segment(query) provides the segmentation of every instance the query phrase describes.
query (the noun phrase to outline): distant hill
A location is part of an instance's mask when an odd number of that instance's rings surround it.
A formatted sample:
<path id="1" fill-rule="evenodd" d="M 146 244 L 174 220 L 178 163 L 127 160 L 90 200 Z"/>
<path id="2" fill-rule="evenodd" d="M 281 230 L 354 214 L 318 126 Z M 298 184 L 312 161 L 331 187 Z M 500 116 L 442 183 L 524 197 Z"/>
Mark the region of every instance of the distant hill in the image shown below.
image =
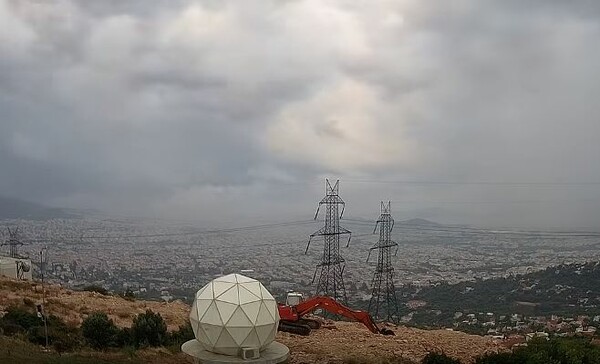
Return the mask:
<path id="1" fill-rule="evenodd" d="M 480 279 L 454 284 L 442 283 L 422 288 L 409 285 L 402 288 L 402 295 L 411 299 L 423 301 L 428 304 L 421 309 L 423 315 L 418 316 L 422 323 L 452 325 L 454 312 L 494 312 L 500 314 L 508 314 L 518 312 L 525 306 L 531 308 L 534 313 L 540 315 L 597 315 L 600 311 L 600 262 L 590 262 L 559 265 L 531 273 L 484 280 Z M 428 314 L 439 309 L 435 315 Z"/>
<path id="2" fill-rule="evenodd" d="M 16 219 L 20 218 L 38 220 L 42 220 L 54 218 L 73 218 L 80 215 L 76 210 L 70 209 L 48 207 L 43 205 L 19 199 L 0 196 L 0 219 Z"/>

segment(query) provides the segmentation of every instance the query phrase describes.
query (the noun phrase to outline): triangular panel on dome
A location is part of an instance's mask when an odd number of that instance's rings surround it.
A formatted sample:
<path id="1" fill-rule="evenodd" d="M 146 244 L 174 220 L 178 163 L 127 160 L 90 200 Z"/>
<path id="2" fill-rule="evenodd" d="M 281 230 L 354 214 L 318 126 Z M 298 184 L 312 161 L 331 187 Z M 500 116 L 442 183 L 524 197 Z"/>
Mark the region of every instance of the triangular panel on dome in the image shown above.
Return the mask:
<path id="1" fill-rule="evenodd" d="M 200 322 L 209 324 L 214 325 L 223 325 L 223 321 L 222 320 L 215 301 L 213 301 L 209 306 L 204 315 L 200 317 Z"/>
<path id="2" fill-rule="evenodd" d="M 191 321 L 190 323 L 195 337 L 198 337 L 199 327 L 198 329 L 199 323 L 200 322 L 195 321 Z"/>
<path id="3" fill-rule="evenodd" d="M 245 283 L 254 282 L 258 282 L 258 281 L 252 278 L 247 277 L 240 274 L 237 274 L 236 276 L 238 283 Z"/>
<path id="4" fill-rule="evenodd" d="M 235 348 L 237 352 L 238 345 L 234 340 L 231 335 L 226 328 L 224 328 L 221 333 L 215 345 L 215 347 L 224 348 Z"/>
<path id="5" fill-rule="evenodd" d="M 208 284 L 196 293 L 196 299 L 214 299 L 213 292 L 212 282 Z"/>
<path id="6" fill-rule="evenodd" d="M 199 319 L 205 314 L 210 305 L 214 300 L 212 299 L 198 299 L 197 298 L 195 307 L 197 312 L 197 315 Z"/>
<path id="7" fill-rule="evenodd" d="M 274 319 L 265 305 L 264 302 L 261 302 L 259 312 L 255 321 L 256 326 L 263 325 L 272 324 L 276 321 Z"/>
<path id="8" fill-rule="evenodd" d="M 261 346 L 263 346 L 273 341 L 275 337 L 275 335 L 276 325 L 272 324 L 268 325 L 256 326 L 255 328 L 260 341 Z"/>
<path id="9" fill-rule="evenodd" d="M 261 301 L 254 301 L 256 302 L 251 302 L 241 305 L 242 308 L 252 323 L 255 323 L 258 315 L 261 304 Z"/>
<path id="10" fill-rule="evenodd" d="M 263 298 L 262 297 L 260 286 L 260 283 L 257 281 L 253 281 L 255 282 L 249 282 L 241 284 L 242 288 L 243 287 L 252 293 L 259 298 Z"/>
<path id="11" fill-rule="evenodd" d="M 253 326 L 238 327 L 226 326 L 225 328 L 230 334 L 237 344 L 237 345 L 241 345 L 247 337 L 249 333 L 253 330 Z"/>
<path id="12" fill-rule="evenodd" d="M 234 312 L 239 306 L 236 304 L 234 304 L 217 300 L 215 300 L 215 303 L 218 310 L 220 314 L 221 319 L 224 323 L 228 322 Z"/>
<path id="13" fill-rule="evenodd" d="M 245 292 L 243 293 L 248 293 L 255 297 L 257 298 L 255 299 L 262 299 L 261 295 L 260 294 L 260 289 L 258 293 L 254 292 L 246 287 L 249 284 L 240 284 L 239 286 L 239 290 Z"/>
<path id="14" fill-rule="evenodd" d="M 203 325 L 199 323 L 192 326 L 197 340 L 207 346 L 213 346 L 212 342 L 210 340 L 207 335 L 202 326 Z"/>
<path id="15" fill-rule="evenodd" d="M 234 285 L 233 285 L 227 290 L 222 293 L 218 296 L 216 296 L 216 299 L 220 301 L 227 302 L 234 304 L 238 304 L 239 302 L 239 298 L 238 287 L 240 287 L 236 284 Z"/>
<path id="16" fill-rule="evenodd" d="M 263 285 L 262 284 L 260 285 L 261 289 L 261 294 L 263 299 L 269 299 L 267 298 L 273 299 L 273 297 Z"/>
<path id="17" fill-rule="evenodd" d="M 213 281 L 212 283 L 214 295 L 214 297 L 217 297 L 229 289 L 233 286 L 235 286 L 235 283 L 224 282 L 218 281 Z"/>
<path id="18" fill-rule="evenodd" d="M 236 274 L 229 274 L 215 279 L 214 281 L 219 282 L 234 283 L 238 283 L 237 279 L 236 278 Z"/>
<path id="19" fill-rule="evenodd" d="M 235 326 L 240 327 L 249 326 L 253 326 L 253 324 L 247 316 L 241 307 L 238 307 L 234 312 L 231 317 L 226 324 L 226 326 Z"/>
<path id="20" fill-rule="evenodd" d="M 190 312 L 189 319 L 195 321 L 199 321 L 198 311 L 197 308 L 197 304 L 196 300 L 195 300 L 192 306 L 192 308 Z"/>
<path id="21" fill-rule="evenodd" d="M 248 335 L 241 345 L 243 347 L 251 347 L 260 348 L 261 346 L 260 339 L 259 339 L 256 331 L 254 327 Z"/>
<path id="22" fill-rule="evenodd" d="M 239 285 L 239 303 L 242 304 L 259 301 L 261 300 L 260 296 L 257 296 L 242 285 Z"/>
<path id="23" fill-rule="evenodd" d="M 208 286 L 210 285 L 208 284 L 206 285 L 201 288 L 196 292 L 195 297 L 196 297 L 202 293 L 207 287 Z"/>
<path id="24" fill-rule="evenodd" d="M 208 340 L 207 341 L 210 345 L 214 346 L 218 339 L 223 329 L 224 328 L 220 325 L 214 325 L 203 323 L 200 324 L 200 329 L 203 330 Z"/>
<path id="25" fill-rule="evenodd" d="M 278 306 L 275 300 L 276 299 L 265 299 L 262 301 L 269 311 L 269 312 L 274 319 L 278 320 L 280 319 L 279 314 Z"/>

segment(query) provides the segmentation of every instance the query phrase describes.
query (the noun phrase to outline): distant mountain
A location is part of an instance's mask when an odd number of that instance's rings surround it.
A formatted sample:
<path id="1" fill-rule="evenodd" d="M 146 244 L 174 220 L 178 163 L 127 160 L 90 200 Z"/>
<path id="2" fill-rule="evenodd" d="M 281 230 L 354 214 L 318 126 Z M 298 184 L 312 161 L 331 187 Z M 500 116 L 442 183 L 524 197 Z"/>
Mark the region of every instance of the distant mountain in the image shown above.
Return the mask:
<path id="1" fill-rule="evenodd" d="M 73 218 L 80 215 L 77 211 L 72 209 L 56 208 L 49 207 L 31 202 L 14 198 L 4 197 L 0 196 L 0 219 L 16 219 L 21 218 L 25 219 L 42 220 L 54 218 Z"/>
<path id="2" fill-rule="evenodd" d="M 402 221 L 399 221 L 399 223 L 409 225 L 431 226 L 442 226 L 441 224 L 424 219 L 420 218 L 415 218 L 411 219 Z"/>

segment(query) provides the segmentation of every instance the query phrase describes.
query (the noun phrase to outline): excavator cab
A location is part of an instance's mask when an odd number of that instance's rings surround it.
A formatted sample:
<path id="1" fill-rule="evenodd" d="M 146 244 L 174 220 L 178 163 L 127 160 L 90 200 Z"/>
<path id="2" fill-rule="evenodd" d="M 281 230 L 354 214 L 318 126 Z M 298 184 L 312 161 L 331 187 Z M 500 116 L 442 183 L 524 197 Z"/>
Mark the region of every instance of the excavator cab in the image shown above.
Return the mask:
<path id="1" fill-rule="evenodd" d="M 296 292 L 288 292 L 286 298 L 286 305 L 289 306 L 296 306 L 302 302 L 304 301 L 304 296 L 302 293 Z"/>

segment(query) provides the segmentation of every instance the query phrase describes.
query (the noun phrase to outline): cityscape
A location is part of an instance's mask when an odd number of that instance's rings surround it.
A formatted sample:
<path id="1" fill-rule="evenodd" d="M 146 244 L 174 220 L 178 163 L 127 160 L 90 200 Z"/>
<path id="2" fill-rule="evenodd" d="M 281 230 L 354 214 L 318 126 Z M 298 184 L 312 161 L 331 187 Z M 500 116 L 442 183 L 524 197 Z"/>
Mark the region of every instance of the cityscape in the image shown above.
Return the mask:
<path id="1" fill-rule="evenodd" d="M 85 218 L 38 220 L 5 220 L 5 226 L 19 226 L 23 232 L 21 253 L 30 257 L 39 274 L 39 251 L 47 248 L 46 279 L 73 289 L 95 284 L 115 292 L 130 290 L 140 297 L 169 300 L 179 299 L 190 302 L 195 291 L 216 276 L 242 272 L 258 279 L 280 296 L 293 290 L 311 294 L 314 288 L 313 277 L 323 249 L 321 240 L 314 238 L 308 253 L 304 254 L 309 235 L 319 227 L 320 222 L 310 220 L 278 223 L 249 227 L 204 230 L 192 226 L 163 221 L 147 221 L 135 219 Z M 444 282 L 452 284 L 464 281 L 484 280 L 534 272 L 556 265 L 600 261 L 598 234 L 580 233 L 560 233 L 488 230 L 462 226 L 447 226 L 419 219 L 396 222 L 392 237 L 398 244 L 398 251 L 392 259 L 398 288 L 407 285 L 425 287 Z M 369 300 L 374 263 L 366 263 L 367 256 L 378 236 L 372 233 L 375 221 L 347 218 L 340 222 L 354 233 L 348 248 L 342 243 L 341 254 L 346 261 L 344 277 L 350 303 Z"/>

